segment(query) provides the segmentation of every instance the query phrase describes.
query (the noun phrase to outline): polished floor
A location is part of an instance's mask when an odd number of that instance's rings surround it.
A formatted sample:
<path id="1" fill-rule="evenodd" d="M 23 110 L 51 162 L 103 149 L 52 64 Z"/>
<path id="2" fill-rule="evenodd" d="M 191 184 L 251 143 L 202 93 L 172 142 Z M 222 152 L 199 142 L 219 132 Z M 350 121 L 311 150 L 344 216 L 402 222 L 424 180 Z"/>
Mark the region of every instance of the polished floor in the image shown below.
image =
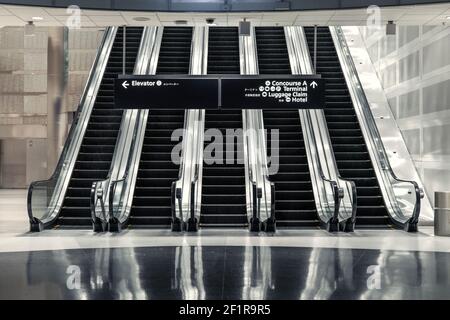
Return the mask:
<path id="1" fill-rule="evenodd" d="M 421 227 L 420 232 L 412 234 L 394 230 L 373 231 L 359 231 L 349 234 L 330 234 L 321 230 L 280 231 L 275 235 L 250 235 L 245 231 L 208 230 L 195 234 L 174 234 L 168 231 L 134 230 L 116 234 L 95 234 L 91 231 L 69 230 L 49 230 L 36 235 L 28 233 L 25 200 L 26 191 L 21 190 L 0 190 L 0 299 L 262 299 L 450 299 L 450 237 L 434 237 L 431 227 Z"/>
<path id="2" fill-rule="evenodd" d="M 207 246 L 203 247 L 166 247 L 77 249 L 54 251 L 41 251 L 0 254 L 0 298 L 6 299 L 172 299 L 450 299 L 450 254 L 437 252 L 413 252 L 351 249 L 264 247 L 226 247 Z"/>

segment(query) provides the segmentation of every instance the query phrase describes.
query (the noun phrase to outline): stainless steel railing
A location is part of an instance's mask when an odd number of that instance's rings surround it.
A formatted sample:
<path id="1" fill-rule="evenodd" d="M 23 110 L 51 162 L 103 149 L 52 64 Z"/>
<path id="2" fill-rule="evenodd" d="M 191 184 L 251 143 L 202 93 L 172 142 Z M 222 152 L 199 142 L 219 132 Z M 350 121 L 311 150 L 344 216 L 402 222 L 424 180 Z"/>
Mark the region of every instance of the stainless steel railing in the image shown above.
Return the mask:
<path id="1" fill-rule="evenodd" d="M 205 110 L 199 109 L 187 110 L 188 115 L 185 134 L 186 148 L 185 159 L 186 164 L 183 173 L 183 208 L 186 208 L 186 231 L 197 231 L 200 218 L 202 191 L 203 152 L 204 142 L 204 130 Z M 209 31 L 208 27 L 195 27 L 193 31 L 193 37 L 191 49 L 190 74 L 195 75 L 203 75 L 207 74 L 208 40 Z"/>
<path id="2" fill-rule="evenodd" d="M 346 226 L 349 224 L 353 226 L 356 213 L 356 188 L 353 182 L 341 178 L 335 160 L 327 127 L 323 110 L 315 109 L 299 110 L 299 113 L 311 177 L 314 196 L 319 217 L 322 223 L 329 231 L 339 231 L 339 223 L 347 230 L 351 230 L 354 228 Z M 308 48 L 305 35 L 302 27 L 292 26 L 294 27 L 285 27 L 286 40 L 293 74 L 313 74 L 315 73 Z"/>
<path id="3" fill-rule="evenodd" d="M 106 29 L 83 91 L 80 102 L 67 138 L 65 144 L 54 172 L 49 179 L 33 182 L 29 185 L 27 200 L 27 207 L 29 218 L 31 231 L 40 231 L 47 226 L 51 225 L 58 217 L 81 145 L 95 101 L 114 41 L 118 27 L 110 27 Z"/>
<path id="4" fill-rule="evenodd" d="M 95 208 L 96 212 L 93 215 L 93 222 L 99 219 L 102 224 L 107 224 L 109 231 L 117 232 L 121 230 L 122 225 L 128 220 L 131 209 L 143 143 L 144 143 L 145 133 L 149 111 L 145 109 L 140 110 L 125 110 L 121 126 L 121 132 L 119 135 L 114 154 L 109 176 L 107 180 L 97 182 L 100 189 L 100 193 L 105 196 L 102 200 L 105 204 L 106 210 L 106 214 L 102 213 L 102 208 L 98 206 L 99 200 Z M 134 70 L 134 74 L 154 74 L 156 70 L 162 33 L 162 28 L 154 27 L 146 27 L 143 33 Z M 91 193 L 91 202 L 100 198 Z M 106 222 L 101 218 L 106 216 Z"/>
<path id="5" fill-rule="evenodd" d="M 274 185 L 269 178 L 269 171 L 267 165 L 267 157 L 265 139 L 265 133 L 263 125 L 261 110 L 242 110 L 243 119 L 244 159 L 245 163 L 247 214 L 251 231 L 275 231 L 275 219 L 274 200 L 275 196 Z M 259 74 L 256 47 L 256 41 L 254 28 L 252 28 L 249 36 L 240 36 L 239 42 L 240 48 L 240 64 L 241 74 L 246 75 L 254 75 Z"/>
<path id="6" fill-rule="evenodd" d="M 340 27 L 329 27 L 342 69 L 352 100 L 355 110 L 374 168 L 389 214 L 395 224 L 402 227 L 407 231 L 416 231 L 420 212 L 421 200 L 424 194 L 417 182 L 398 178 L 392 168 L 382 140 L 377 128 L 370 106 L 363 89 L 354 63 L 346 42 L 345 37 Z"/>

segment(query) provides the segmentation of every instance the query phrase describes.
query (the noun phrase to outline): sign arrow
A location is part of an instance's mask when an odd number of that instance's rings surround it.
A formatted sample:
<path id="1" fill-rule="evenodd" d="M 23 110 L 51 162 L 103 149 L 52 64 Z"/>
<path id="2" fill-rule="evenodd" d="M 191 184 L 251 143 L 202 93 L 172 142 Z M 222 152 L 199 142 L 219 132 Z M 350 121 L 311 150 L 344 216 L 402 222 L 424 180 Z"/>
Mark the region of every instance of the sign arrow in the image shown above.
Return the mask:
<path id="1" fill-rule="evenodd" d="M 310 86 L 314 89 L 319 85 L 314 81 L 310 83 Z"/>
<path id="2" fill-rule="evenodd" d="M 128 88 L 129 84 L 127 81 L 124 81 L 122 84 L 123 88 L 126 89 Z"/>

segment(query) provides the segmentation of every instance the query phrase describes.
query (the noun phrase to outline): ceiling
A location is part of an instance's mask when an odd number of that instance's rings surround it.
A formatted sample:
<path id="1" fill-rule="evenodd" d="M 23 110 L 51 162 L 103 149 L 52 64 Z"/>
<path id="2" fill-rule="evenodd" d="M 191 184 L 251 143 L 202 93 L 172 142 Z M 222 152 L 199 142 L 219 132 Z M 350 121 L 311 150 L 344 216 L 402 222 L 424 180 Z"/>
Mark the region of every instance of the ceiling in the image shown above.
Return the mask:
<path id="1" fill-rule="evenodd" d="M 223 26 L 237 26 L 238 22 L 245 18 L 255 26 L 274 25 L 366 25 L 368 16 L 366 9 L 350 9 L 346 10 L 284 11 L 240 13 L 236 12 L 218 13 L 185 13 L 163 12 L 115 11 L 107 10 L 81 10 L 81 27 L 100 27 L 114 25 L 175 25 L 175 20 L 186 20 L 188 25 L 206 25 L 205 18 L 215 18 L 216 25 Z M 381 8 L 381 22 L 385 23 L 389 20 L 393 20 L 396 24 L 409 25 L 439 25 L 445 23 L 450 24 L 450 2 L 437 4 L 404 6 L 393 6 Z M 43 20 L 35 21 L 36 26 L 64 26 L 70 15 L 64 8 L 51 8 L 24 6 L 0 5 L 0 27 L 9 26 L 22 26 L 35 17 L 39 17 Z M 135 21 L 136 17 L 144 17 L 147 21 Z"/>

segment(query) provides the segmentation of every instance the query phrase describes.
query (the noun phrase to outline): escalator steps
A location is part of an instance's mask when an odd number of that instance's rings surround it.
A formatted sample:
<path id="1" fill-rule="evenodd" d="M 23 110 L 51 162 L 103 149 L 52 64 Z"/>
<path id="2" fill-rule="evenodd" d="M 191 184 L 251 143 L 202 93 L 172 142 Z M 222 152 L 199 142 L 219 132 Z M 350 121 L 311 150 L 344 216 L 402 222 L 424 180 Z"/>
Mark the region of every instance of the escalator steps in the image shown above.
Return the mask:
<path id="1" fill-rule="evenodd" d="M 271 177 L 275 185 L 275 212 L 277 227 L 318 227 L 319 223 L 314 198 L 309 170 L 298 111 L 278 111 L 263 110 L 263 116 L 264 126 L 268 133 L 268 146 L 267 150 L 269 158 L 271 148 L 270 130 L 279 130 L 279 155 L 277 159 L 272 156 L 279 164 L 279 172 Z M 259 69 L 260 74 L 291 74 L 290 62 L 285 37 L 284 29 L 280 27 L 256 27 L 255 31 Z"/>
<path id="2" fill-rule="evenodd" d="M 325 81 L 326 106 L 325 115 L 340 175 L 344 178 L 355 182 L 357 191 L 357 201 L 356 226 L 362 228 L 382 227 L 391 226 L 390 218 L 384 204 L 381 192 L 358 121 L 333 42 L 330 32 L 328 27 L 319 27 L 317 34 L 317 73 L 321 74 Z M 313 55 L 314 45 L 314 27 L 305 27 L 305 32 L 311 56 Z"/>
<path id="3" fill-rule="evenodd" d="M 90 190 L 93 182 L 107 178 L 122 118 L 122 110 L 114 109 L 114 91 L 113 87 L 114 81 L 118 74 L 122 73 L 123 66 L 122 62 L 123 42 L 123 29 L 121 26 L 117 32 L 106 67 L 87 128 L 75 165 L 60 213 L 56 223 L 56 227 L 90 227 L 92 223 L 90 208 Z M 126 27 L 126 73 L 133 73 L 135 63 L 143 31 L 143 27 Z"/>
<path id="4" fill-rule="evenodd" d="M 178 179 L 179 165 L 173 162 L 171 154 L 174 147 L 182 141 L 172 141 L 172 135 L 175 129 L 183 129 L 184 123 L 184 110 L 167 109 L 163 110 L 149 110 L 144 143 L 141 156 L 131 212 L 127 223 L 130 228 L 169 228 L 172 222 L 171 203 L 171 184 Z M 156 74 L 189 74 L 190 52 L 192 37 L 192 27 L 164 27 L 157 69 Z"/>
<path id="5" fill-rule="evenodd" d="M 209 153 L 205 151 L 204 156 L 202 186 L 202 201 L 200 223 L 200 227 L 231 227 L 238 228 L 247 226 L 245 179 L 245 169 L 242 157 L 242 153 L 238 152 L 243 146 L 242 136 L 235 138 L 232 145 L 226 143 L 226 129 L 242 129 L 242 110 L 217 111 L 207 110 L 205 114 L 205 131 L 209 129 L 217 129 L 222 132 L 224 141 L 222 154 L 213 154 L 214 158 L 221 157 L 223 164 L 210 162 L 214 159 L 209 158 Z M 208 74 L 240 74 L 238 27 L 210 27 L 209 31 L 208 54 Z M 233 155 L 233 164 L 228 164 L 224 156 L 228 157 L 229 153 Z M 205 136 L 205 147 L 210 143 Z M 232 148 L 234 152 L 225 153 Z"/>

